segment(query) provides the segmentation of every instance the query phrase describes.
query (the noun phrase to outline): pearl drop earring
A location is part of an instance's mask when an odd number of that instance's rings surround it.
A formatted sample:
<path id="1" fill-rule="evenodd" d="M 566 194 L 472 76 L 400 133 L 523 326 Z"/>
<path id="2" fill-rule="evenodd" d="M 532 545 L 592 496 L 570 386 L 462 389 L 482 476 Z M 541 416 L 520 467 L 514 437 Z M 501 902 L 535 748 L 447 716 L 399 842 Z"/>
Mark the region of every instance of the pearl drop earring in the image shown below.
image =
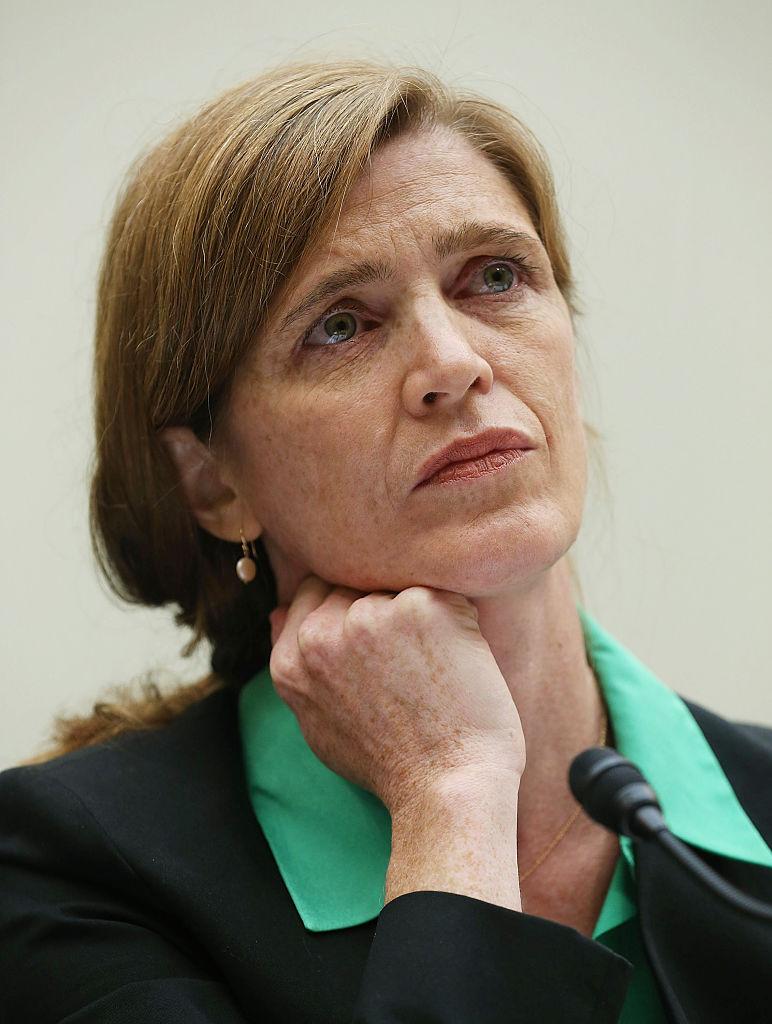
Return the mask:
<path id="1" fill-rule="evenodd" d="M 241 581 L 246 584 L 254 580 L 256 573 L 256 565 L 254 560 L 257 556 L 254 546 L 254 541 L 249 541 L 249 549 L 242 530 L 240 528 L 241 543 L 243 555 L 236 564 L 236 573 Z M 250 548 L 253 557 L 250 557 Z"/>

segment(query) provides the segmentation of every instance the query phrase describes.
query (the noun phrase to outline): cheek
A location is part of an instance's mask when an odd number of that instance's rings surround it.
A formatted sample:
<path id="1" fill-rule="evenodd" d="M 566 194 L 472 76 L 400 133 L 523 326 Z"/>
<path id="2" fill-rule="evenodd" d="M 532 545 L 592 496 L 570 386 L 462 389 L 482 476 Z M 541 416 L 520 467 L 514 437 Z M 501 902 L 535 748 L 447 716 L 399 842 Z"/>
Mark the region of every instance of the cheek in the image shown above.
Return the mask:
<path id="1" fill-rule="evenodd" d="M 300 400 L 286 402 L 279 416 L 277 403 L 264 414 L 264 422 L 270 422 L 271 428 L 246 433 L 244 438 L 255 507 L 276 523 L 286 520 L 291 509 L 294 532 L 311 529 L 318 533 L 324 523 L 331 530 L 337 530 L 351 518 L 353 509 L 364 509 L 369 515 L 379 506 L 377 464 L 383 457 L 383 448 L 375 427 L 375 411 L 360 400 L 349 400 L 339 393 L 332 396 L 319 389 L 309 389 Z"/>
<path id="2" fill-rule="evenodd" d="M 539 420 L 550 455 L 550 463 L 559 478 L 566 462 L 574 464 L 582 461 L 584 435 L 582 427 L 575 353 L 575 339 L 570 319 L 560 307 L 556 306 L 521 325 L 502 363 L 507 379 L 506 383 L 516 397 L 524 403 Z"/>
<path id="3" fill-rule="evenodd" d="M 558 308 L 545 318 L 537 335 L 537 343 L 540 356 L 540 371 L 547 390 L 551 391 L 558 409 L 566 410 L 572 403 L 576 388 L 576 365 L 575 361 L 576 349 L 576 342 L 570 319 Z"/>

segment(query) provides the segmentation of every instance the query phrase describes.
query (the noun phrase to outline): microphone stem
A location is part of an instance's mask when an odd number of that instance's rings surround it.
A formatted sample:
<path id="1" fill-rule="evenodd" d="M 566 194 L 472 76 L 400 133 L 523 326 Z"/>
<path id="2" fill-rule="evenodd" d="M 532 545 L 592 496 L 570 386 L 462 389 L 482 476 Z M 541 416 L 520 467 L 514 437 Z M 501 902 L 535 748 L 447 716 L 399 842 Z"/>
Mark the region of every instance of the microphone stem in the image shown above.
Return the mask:
<path id="1" fill-rule="evenodd" d="M 691 870 L 705 886 L 734 908 L 765 921 L 772 922 L 772 907 L 761 902 L 735 888 L 704 862 L 686 845 L 667 829 L 656 831 L 652 837 L 677 860 L 686 868 Z"/>

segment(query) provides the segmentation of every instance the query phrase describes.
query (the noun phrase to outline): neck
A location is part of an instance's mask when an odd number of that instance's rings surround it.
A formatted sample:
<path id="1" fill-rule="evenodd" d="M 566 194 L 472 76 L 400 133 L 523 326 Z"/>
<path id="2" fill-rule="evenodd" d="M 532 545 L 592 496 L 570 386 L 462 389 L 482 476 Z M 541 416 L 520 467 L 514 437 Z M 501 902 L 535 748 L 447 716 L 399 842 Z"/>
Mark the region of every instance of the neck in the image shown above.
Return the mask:
<path id="1" fill-rule="evenodd" d="M 584 636 L 565 556 L 525 591 L 471 599 L 478 609 L 478 624 L 507 683 L 521 719 L 526 745 L 526 766 L 521 782 L 518 801 L 518 845 L 520 870 L 525 872 L 576 807 L 566 779 L 572 758 L 582 750 L 597 743 L 605 711 L 597 683 L 588 666 Z M 570 831 L 577 834 L 584 828 L 581 815 Z M 569 847 L 570 833 L 560 846 Z"/>

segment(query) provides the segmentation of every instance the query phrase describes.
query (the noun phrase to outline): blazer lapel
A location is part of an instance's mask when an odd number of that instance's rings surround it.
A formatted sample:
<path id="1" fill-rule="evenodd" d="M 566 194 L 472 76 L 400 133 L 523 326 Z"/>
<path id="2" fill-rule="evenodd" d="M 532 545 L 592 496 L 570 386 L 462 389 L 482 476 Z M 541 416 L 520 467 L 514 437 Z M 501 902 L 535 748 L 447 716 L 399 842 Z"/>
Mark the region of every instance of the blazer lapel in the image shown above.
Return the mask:
<path id="1" fill-rule="evenodd" d="M 730 1021 L 734 1024 L 753 1024 L 772 1019 L 772 925 L 746 915 L 723 902 L 655 843 L 636 840 L 635 850 L 639 916 L 643 940 L 671 1020 L 677 1024 L 706 1024 Z M 727 880 L 747 894 L 772 904 L 772 868 L 690 848 Z"/>

